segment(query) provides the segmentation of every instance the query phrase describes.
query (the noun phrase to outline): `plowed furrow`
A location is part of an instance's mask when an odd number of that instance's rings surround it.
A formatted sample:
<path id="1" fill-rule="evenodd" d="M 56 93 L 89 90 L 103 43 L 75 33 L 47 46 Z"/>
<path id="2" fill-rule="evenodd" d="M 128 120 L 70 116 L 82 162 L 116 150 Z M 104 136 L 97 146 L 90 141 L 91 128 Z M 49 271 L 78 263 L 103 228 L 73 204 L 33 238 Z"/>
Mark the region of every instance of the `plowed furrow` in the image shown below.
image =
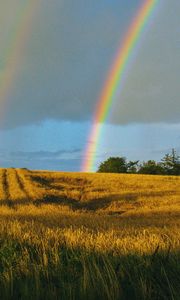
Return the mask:
<path id="1" fill-rule="evenodd" d="M 22 201 L 28 201 L 26 193 L 25 194 L 24 189 L 22 189 L 20 184 L 19 183 L 19 182 L 16 169 L 8 169 L 7 175 L 8 179 L 9 187 L 9 194 L 10 200 L 12 200 L 15 204 L 15 201 L 18 205 L 18 201 L 20 203 L 22 203 Z"/>
<path id="2" fill-rule="evenodd" d="M 47 193 L 46 189 L 38 183 L 33 181 L 32 178 L 31 173 L 25 170 L 19 169 L 18 172 L 20 178 L 22 183 L 26 190 L 29 197 L 32 201 L 37 201 L 42 200 Z"/>
<path id="3" fill-rule="evenodd" d="M 4 169 L 3 172 L 2 179 L 4 191 L 5 199 L 8 200 L 10 199 L 9 186 L 8 177 L 7 173 L 8 173 L 7 169 Z"/>
<path id="4" fill-rule="evenodd" d="M 15 174 L 17 182 L 21 191 L 22 191 L 25 196 L 27 200 L 31 198 L 30 197 L 26 189 L 23 181 L 21 176 L 19 174 L 17 170 L 15 170 Z"/>
<path id="5" fill-rule="evenodd" d="M 8 176 L 8 171 L 7 169 L 3 169 L 2 172 L 1 183 L 2 181 L 2 189 L 1 193 L 2 195 L 1 204 L 2 202 L 7 205 L 12 206 L 12 203 L 10 195 L 9 183 Z"/>

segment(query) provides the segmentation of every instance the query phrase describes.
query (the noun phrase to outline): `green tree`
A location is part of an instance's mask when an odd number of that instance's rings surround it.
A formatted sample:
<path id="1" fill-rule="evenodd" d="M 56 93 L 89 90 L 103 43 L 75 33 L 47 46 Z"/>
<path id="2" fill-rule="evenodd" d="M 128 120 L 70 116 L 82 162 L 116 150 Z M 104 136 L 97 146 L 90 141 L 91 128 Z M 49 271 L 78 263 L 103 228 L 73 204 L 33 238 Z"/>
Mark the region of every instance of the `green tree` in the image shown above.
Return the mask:
<path id="1" fill-rule="evenodd" d="M 98 169 L 98 172 L 111 173 L 137 173 L 144 174 L 165 175 L 180 175 L 180 156 L 178 156 L 176 152 L 173 148 L 171 154 L 166 154 L 161 161 L 162 162 L 157 162 L 153 160 L 149 160 L 139 165 L 139 161 L 131 161 L 127 162 L 125 157 L 110 157 L 105 161 L 101 163 Z"/>
<path id="2" fill-rule="evenodd" d="M 110 157 L 105 161 L 101 163 L 98 169 L 98 172 L 111 173 L 127 173 L 128 167 L 126 162 L 126 158 L 122 157 Z"/>
<path id="3" fill-rule="evenodd" d="M 180 175 L 180 158 L 177 154 L 175 150 L 176 149 L 172 149 L 171 155 L 170 153 L 166 154 L 161 161 L 161 164 L 164 170 L 165 174 L 170 175 Z"/>
<path id="4" fill-rule="evenodd" d="M 138 166 L 139 160 L 137 161 L 129 161 L 127 164 L 127 172 L 129 173 L 133 173 L 131 174 L 137 173 Z"/>
<path id="5" fill-rule="evenodd" d="M 143 163 L 140 167 L 138 173 L 143 174 L 152 174 L 156 175 L 160 174 L 164 174 L 164 170 L 162 166 L 160 166 L 162 165 L 153 160 L 148 160 L 147 162 L 143 162 Z"/>

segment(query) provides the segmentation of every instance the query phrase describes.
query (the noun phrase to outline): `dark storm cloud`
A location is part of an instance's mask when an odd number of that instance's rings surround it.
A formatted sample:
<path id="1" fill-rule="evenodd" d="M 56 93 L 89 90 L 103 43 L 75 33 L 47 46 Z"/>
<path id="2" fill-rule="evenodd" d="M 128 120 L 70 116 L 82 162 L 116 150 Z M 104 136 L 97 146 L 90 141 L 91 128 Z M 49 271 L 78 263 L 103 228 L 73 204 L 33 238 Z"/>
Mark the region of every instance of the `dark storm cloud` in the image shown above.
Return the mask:
<path id="1" fill-rule="evenodd" d="M 33 123 L 37 123 L 47 119 L 78 121 L 88 120 L 92 117 L 99 94 L 120 41 L 141 1 L 130 1 L 102 0 L 98 1 L 70 0 L 65 1 L 57 0 L 43 0 L 41 4 L 37 19 L 33 27 L 32 33 L 18 69 L 18 76 L 6 102 L 4 118 L 4 107 L 0 120 L 0 127 L 13 127 Z M 180 4 L 178 0 L 168 1 L 164 0 L 154 21 L 140 48 L 137 60 L 132 67 L 125 85 L 122 95 L 115 100 L 110 122 L 114 123 L 147 122 L 179 122 L 179 101 L 180 87 L 179 83 L 180 73 L 180 34 L 179 30 Z M 10 22 L 11 1 L 9 0 L 4 5 L 4 13 L 9 14 L 8 24 L 11 29 Z M 0 25 L 6 26 L 6 19 L 0 21 Z M 15 0 L 18 7 L 20 0 Z"/>

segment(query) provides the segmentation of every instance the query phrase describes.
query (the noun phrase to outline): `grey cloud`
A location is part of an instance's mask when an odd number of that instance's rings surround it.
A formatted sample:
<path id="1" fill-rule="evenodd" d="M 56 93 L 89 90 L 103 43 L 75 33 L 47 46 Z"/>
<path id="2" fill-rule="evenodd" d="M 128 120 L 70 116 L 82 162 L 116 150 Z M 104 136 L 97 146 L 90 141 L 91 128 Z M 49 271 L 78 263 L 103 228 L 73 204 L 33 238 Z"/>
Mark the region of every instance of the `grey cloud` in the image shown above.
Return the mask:
<path id="1" fill-rule="evenodd" d="M 44 151 L 28 152 L 22 151 L 10 152 L 0 151 L 0 163 L 1 167 L 13 167 L 20 168 L 25 167 L 31 169 L 42 169 L 57 170 L 62 171 L 64 170 L 75 171 L 79 170 L 79 167 L 81 163 L 81 154 L 82 150 L 80 149 L 72 149 L 74 150 L 70 150 L 48 151 Z"/>
<path id="2" fill-rule="evenodd" d="M 153 26 L 149 31 L 147 37 L 145 38 L 136 60 L 129 74 L 128 79 L 120 96 L 114 102 L 113 110 L 111 116 L 111 120 L 116 123 L 141 122 L 167 122 L 178 123 L 180 119 L 180 87 L 179 83 L 180 73 L 180 32 L 179 28 L 180 10 L 180 1 L 162 1 L 158 14 L 158 18 L 156 18 Z"/>
<path id="3" fill-rule="evenodd" d="M 14 86 L 6 102 L 5 114 L 6 118 L 0 115 L 0 127 L 13 127 L 42 121 L 48 119 L 79 121 L 91 119 L 102 87 L 120 41 L 141 1 L 117 1 L 96 0 L 88 1 L 80 0 L 54 1 L 44 0 L 41 4 L 37 19 L 34 23 L 32 34 L 22 58 L 22 63 L 18 69 L 19 76 L 14 83 Z M 180 4 L 179 0 L 164 0 L 154 21 L 139 50 L 136 61 L 130 70 L 122 94 L 115 98 L 112 113 L 109 118 L 109 122 L 120 124 L 135 122 L 179 122 L 179 102 L 180 88 L 179 84 L 180 72 L 180 34 L 179 30 Z M 7 5 L 5 11 L 9 11 Z"/>
<path id="4" fill-rule="evenodd" d="M 74 149 L 72 150 L 67 150 L 51 151 L 43 151 L 25 152 L 21 151 L 11 152 L 7 155 L 12 158 L 10 159 L 14 159 L 33 160 L 49 160 L 62 159 L 64 156 L 64 159 L 75 158 L 73 157 L 80 156 L 82 150 L 80 149 Z"/>

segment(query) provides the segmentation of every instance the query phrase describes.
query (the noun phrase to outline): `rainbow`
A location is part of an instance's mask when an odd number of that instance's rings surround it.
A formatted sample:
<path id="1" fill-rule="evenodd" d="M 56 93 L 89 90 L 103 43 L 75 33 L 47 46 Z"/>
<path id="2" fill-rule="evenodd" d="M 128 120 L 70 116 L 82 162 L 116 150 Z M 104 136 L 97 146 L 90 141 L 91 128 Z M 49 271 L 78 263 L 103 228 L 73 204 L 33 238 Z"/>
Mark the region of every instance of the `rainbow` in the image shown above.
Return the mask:
<path id="1" fill-rule="evenodd" d="M 37 9 L 37 5 L 39 2 L 39 0 L 27 0 L 23 1 L 17 11 L 16 19 L 9 42 L 9 43 L 5 49 L 3 56 L 3 64 L 0 71 L 0 116 L 2 117 L 4 114 L 3 110 L 5 105 L 7 105 L 8 101 L 6 101 L 11 91 L 11 89 L 17 78 L 18 72 L 22 63 L 23 52 L 27 41 L 31 32 L 33 21 L 33 17 Z"/>
<path id="2" fill-rule="evenodd" d="M 107 79 L 103 88 L 95 110 L 95 113 L 93 117 L 92 126 L 85 151 L 83 163 L 81 168 L 83 172 L 89 172 L 94 171 L 94 167 L 96 154 L 103 125 L 108 115 L 111 108 L 116 95 L 117 90 L 122 89 L 122 85 L 124 81 L 124 76 L 129 66 L 130 62 L 135 50 L 138 45 L 143 32 L 144 32 L 149 20 L 152 15 L 159 0 L 144 0 L 138 12 L 130 26 L 115 59 L 112 67 L 110 71 Z"/>

